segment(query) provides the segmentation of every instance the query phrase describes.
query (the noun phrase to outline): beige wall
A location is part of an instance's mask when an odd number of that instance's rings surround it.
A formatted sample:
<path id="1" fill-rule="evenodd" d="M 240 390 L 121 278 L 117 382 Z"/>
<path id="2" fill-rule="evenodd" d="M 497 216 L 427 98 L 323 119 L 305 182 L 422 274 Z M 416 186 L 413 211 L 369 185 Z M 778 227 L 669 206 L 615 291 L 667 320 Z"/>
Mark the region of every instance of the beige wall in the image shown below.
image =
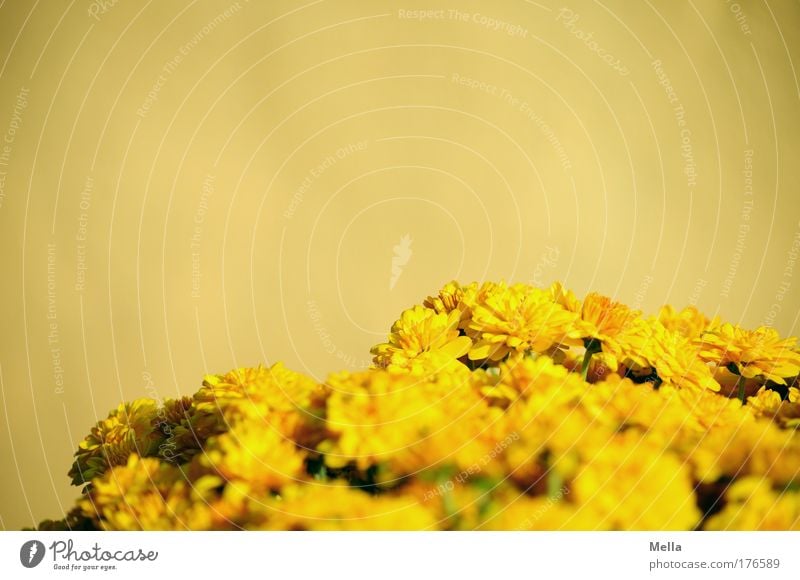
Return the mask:
<path id="1" fill-rule="evenodd" d="M 249 2 L 40 2 L 8 0 L 0 5 L 0 227 L 2 270 L 0 509 L 3 528 L 17 528 L 61 513 L 78 493 L 66 481 L 71 452 L 92 423 L 123 399 L 192 393 L 206 373 L 279 360 L 319 377 L 332 370 L 369 364 L 368 346 L 381 340 L 398 313 L 450 279 L 503 279 L 544 284 L 559 278 L 581 295 L 594 288 L 651 312 L 664 302 L 691 304 L 749 326 L 770 323 L 787 335 L 797 332 L 800 267 L 790 260 L 793 240 L 800 240 L 799 141 L 800 6 L 793 2 L 572 1 L 566 5 L 527 1 Z M 435 9 L 423 22 L 408 11 Z"/>

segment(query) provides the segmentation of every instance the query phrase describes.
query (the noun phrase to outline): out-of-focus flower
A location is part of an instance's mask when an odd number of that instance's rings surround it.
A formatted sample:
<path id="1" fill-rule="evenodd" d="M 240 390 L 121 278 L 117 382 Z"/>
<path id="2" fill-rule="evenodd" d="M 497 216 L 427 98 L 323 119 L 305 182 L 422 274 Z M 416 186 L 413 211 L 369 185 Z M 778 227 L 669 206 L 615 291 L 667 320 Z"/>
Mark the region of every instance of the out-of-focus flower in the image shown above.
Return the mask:
<path id="1" fill-rule="evenodd" d="M 419 470 L 449 464 L 464 466 L 481 457 L 489 443 L 481 435 L 489 412 L 488 406 L 471 387 L 468 373 L 454 376 L 447 374 L 431 378 L 424 378 L 381 371 L 370 371 L 361 373 L 339 373 L 328 380 L 332 393 L 328 401 L 327 418 L 328 437 L 318 448 L 325 456 L 326 465 L 334 469 L 352 464 L 361 471 L 378 467 L 383 468 L 381 479 L 391 479 L 414 473 Z"/>
<path id="2" fill-rule="evenodd" d="M 125 465 L 116 466 L 100 477 L 93 480 L 93 487 L 85 497 L 78 502 L 81 514 L 97 523 L 98 528 L 105 530 L 200 530 L 214 527 L 215 520 L 212 506 L 215 496 L 214 489 L 220 485 L 219 479 L 213 476 L 206 476 L 190 482 L 179 468 L 152 458 L 141 458 L 137 455 L 131 455 Z"/>
<path id="3" fill-rule="evenodd" d="M 773 489 L 769 480 L 759 477 L 745 477 L 734 482 L 727 491 L 725 508 L 710 518 L 706 525 L 707 530 L 800 530 L 800 495 L 795 491 L 780 492 Z"/>
<path id="4" fill-rule="evenodd" d="M 677 310 L 670 305 L 665 305 L 660 310 L 658 316 L 658 320 L 666 329 L 679 334 L 691 340 L 700 337 L 704 332 L 718 323 L 718 319 L 710 320 L 694 306 L 688 306 L 681 310 Z"/>
<path id="5" fill-rule="evenodd" d="M 800 440 L 794 430 L 782 429 L 772 421 L 767 420 L 757 421 L 743 409 L 741 421 L 722 424 L 710 430 L 694 445 L 685 450 L 685 457 L 691 465 L 696 479 L 701 482 L 710 482 L 749 475 L 755 475 L 768 478 L 777 486 L 788 485 L 800 480 Z"/>
<path id="6" fill-rule="evenodd" d="M 680 530 L 693 529 L 700 521 L 701 515 L 696 506 L 692 481 L 689 472 L 681 461 L 666 450 L 651 444 L 638 436 L 613 438 L 595 456 L 591 458 L 575 478 L 572 486 L 574 497 L 570 498 L 579 505 L 579 509 L 593 515 L 596 522 L 595 529 L 640 530 Z"/>
<path id="7" fill-rule="evenodd" d="M 203 455 L 199 456 L 197 461 L 202 467 L 204 472 L 218 475 L 222 481 L 237 484 L 246 484 L 247 488 L 264 492 L 271 490 L 279 490 L 283 485 L 295 481 L 304 474 L 305 453 L 298 449 L 293 441 L 286 439 L 284 435 L 268 425 L 255 421 L 240 422 L 229 431 L 208 441 Z"/>
<path id="8" fill-rule="evenodd" d="M 286 488 L 279 500 L 270 505 L 271 512 L 260 529 L 289 530 L 423 530 L 434 528 L 436 523 L 430 512 L 422 507 L 414 496 L 371 496 L 355 488 L 339 485 L 313 484 Z"/>
<path id="9" fill-rule="evenodd" d="M 773 420 L 777 423 L 785 427 L 792 428 L 800 426 L 800 403 L 795 402 L 797 397 L 796 394 L 797 388 L 790 389 L 790 395 L 795 401 L 787 397 L 786 401 L 782 400 L 781 395 L 776 391 L 762 386 L 755 395 L 747 399 L 747 408 L 757 416 Z"/>

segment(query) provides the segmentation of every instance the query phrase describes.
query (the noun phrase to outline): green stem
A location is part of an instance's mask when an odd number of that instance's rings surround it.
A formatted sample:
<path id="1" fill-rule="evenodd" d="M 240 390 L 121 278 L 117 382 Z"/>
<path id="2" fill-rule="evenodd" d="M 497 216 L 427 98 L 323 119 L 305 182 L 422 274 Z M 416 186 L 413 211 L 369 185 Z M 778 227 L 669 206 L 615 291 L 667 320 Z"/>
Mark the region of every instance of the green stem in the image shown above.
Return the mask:
<path id="1" fill-rule="evenodd" d="M 738 397 L 741 402 L 744 406 L 745 402 L 745 377 L 739 375 L 736 385 L 738 386 Z"/>
<path id="2" fill-rule="evenodd" d="M 601 346 L 600 342 L 594 339 L 589 339 L 585 346 L 585 352 L 582 363 L 581 370 L 581 375 L 584 381 L 586 381 L 588 376 L 588 371 L 591 359 L 594 354 L 601 351 Z"/>
<path id="3" fill-rule="evenodd" d="M 563 479 L 560 474 L 556 471 L 555 467 L 551 465 L 547 475 L 547 495 L 549 499 L 558 499 L 562 495 L 563 483 Z"/>

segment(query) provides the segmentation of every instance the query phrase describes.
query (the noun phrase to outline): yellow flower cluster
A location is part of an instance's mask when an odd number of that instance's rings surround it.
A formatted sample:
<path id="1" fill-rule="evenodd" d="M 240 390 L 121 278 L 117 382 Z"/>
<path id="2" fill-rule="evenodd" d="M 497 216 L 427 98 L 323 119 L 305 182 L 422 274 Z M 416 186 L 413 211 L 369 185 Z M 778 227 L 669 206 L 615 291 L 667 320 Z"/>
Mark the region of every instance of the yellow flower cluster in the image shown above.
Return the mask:
<path id="1" fill-rule="evenodd" d="M 175 400 L 141 399 L 118 407 L 80 443 L 70 475 L 85 493 L 63 520 L 42 522 L 41 529 L 165 530 L 200 529 L 341 530 L 406 529 L 593 530 L 800 529 L 800 353 L 795 339 L 783 340 L 770 328 L 747 330 L 706 317 L 693 307 L 678 311 L 668 305 L 652 318 L 594 292 L 581 300 L 558 283 L 546 290 L 523 284 L 450 282 L 434 296 L 402 313 L 391 329 L 387 342 L 373 347 L 374 367 L 362 371 L 333 373 L 322 385 L 279 364 L 207 376 L 196 395 Z"/>

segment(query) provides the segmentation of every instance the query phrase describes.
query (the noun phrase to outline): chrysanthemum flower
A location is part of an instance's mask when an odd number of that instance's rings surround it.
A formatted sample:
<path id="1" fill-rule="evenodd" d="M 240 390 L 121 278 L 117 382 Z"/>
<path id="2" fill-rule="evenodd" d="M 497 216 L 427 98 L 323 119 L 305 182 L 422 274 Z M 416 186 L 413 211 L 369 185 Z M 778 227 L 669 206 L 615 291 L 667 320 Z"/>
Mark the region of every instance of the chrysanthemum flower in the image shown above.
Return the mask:
<path id="1" fill-rule="evenodd" d="M 155 453 L 164 436 L 154 425 L 158 410 L 158 404 L 152 399 L 138 399 L 132 402 L 120 404 L 107 418 L 98 422 L 92 429 L 89 435 L 80 443 L 75 455 L 75 461 L 69 473 L 74 486 L 86 483 L 105 472 L 110 466 L 126 464 L 131 453 L 147 456 Z"/>
<path id="2" fill-rule="evenodd" d="M 332 393 L 328 400 L 327 413 L 328 438 L 317 448 L 325 454 L 325 464 L 334 470 L 351 464 L 361 471 L 377 467 L 381 469 L 380 478 L 391 480 L 429 468 L 447 465 L 468 466 L 480 459 L 491 445 L 487 419 L 490 408 L 471 387 L 468 372 L 464 368 L 464 374 L 454 376 L 449 373 L 425 378 L 382 371 L 370 371 L 359 373 L 341 373 L 331 376 L 328 381 Z"/>
<path id="3" fill-rule="evenodd" d="M 487 517 L 485 522 L 481 524 L 480 529 L 485 530 L 512 531 L 552 531 L 591 530 L 597 524 L 593 517 L 587 518 L 585 511 L 582 515 L 575 505 L 562 498 L 554 499 L 544 496 L 530 497 L 521 493 L 506 505 L 498 505 L 496 511 Z"/>
<path id="4" fill-rule="evenodd" d="M 245 484 L 248 489 L 264 492 L 270 490 L 278 490 L 285 484 L 293 482 L 304 475 L 304 461 L 307 454 L 296 447 L 295 443 L 268 425 L 255 421 L 247 421 L 239 423 L 226 433 L 215 437 L 208 441 L 203 455 L 197 457 L 196 462 L 199 466 L 198 472 L 216 474 L 224 483 Z"/>
<path id="5" fill-rule="evenodd" d="M 640 312 L 629 308 L 623 304 L 613 301 L 609 298 L 596 293 L 590 293 L 584 300 L 579 311 L 580 319 L 576 324 L 585 349 L 581 370 L 582 377 L 587 378 L 591 359 L 596 353 L 601 359 L 602 363 L 612 370 L 617 370 L 621 348 L 616 338 L 632 325 L 633 321 L 640 317 Z"/>
<path id="6" fill-rule="evenodd" d="M 210 408 L 223 408 L 241 399 L 263 402 L 273 409 L 289 411 L 306 409 L 311 406 L 315 398 L 320 395 L 320 387 L 314 380 L 288 369 L 280 362 L 268 368 L 262 367 L 235 369 L 224 375 L 207 375 L 202 386 L 194 398 L 197 409 Z"/>
<path id="7" fill-rule="evenodd" d="M 389 342 L 373 347 L 374 361 L 379 368 L 410 370 L 422 373 L 447 366 L 468 352 L 472 343 L 470 339 L 459 332 L 460 312 L 456 310 L 439 313 L 432 309 L 421 306 L 416 306 L 403 312 L 400 319 L 392 326 Z"/>
<path id="8" fill-rule="evenodd" d="M 770 480 L 758 477 L 745 477 L 734 482 L 726 493 L 726 504 L 722 511 L 710 518 L 706 525 L 707 530 L 800 530 L 800 494 L 792 491 L 779 492 L 773 489 Z"/>
<path id="9" fill-rule="evenodd" d="M 612 438 L 580 471 L 571 485 L 572 491 L 571 500 L 580 506 L 578 511 L 593 515 L 595 523 L 593 529 L 640 530 L 681 530 L 692 529 L 699 523 L 701 515 L 695 504 L 694 487 L 688 470 L 682 461 L 669 452 L 634 434 Z"/>
<path id="10" fill-rule="evenodd" d="M 710 320 L 694 306 L 688 306 L 681 310 L 677 310 L 670 305 L 665 305 L 660 310 L 658 316 L 658 321 L 666 328 L 671 331 L 676 332 L 689 339 L 694 339 L 699 337 L 708 329 L 718 324 L 718 319 Z"/>
<path id="11" fill-rule="evenodd" d="M 214 501 L 215 495 L 214 489 L 220 485 L 220 480 L 212 475 L 190 482 L 179 468 L 152 458 L 141 458 L 137 455 L 131 455 L 124 465 L 114 467 L 101 477 L 94 479 L 92 488 L 86 496 L 78 502 L 82 515 L 95 521 L 100 530 L 158 530 L 211 529 L 214 525 L 214 515 L 210 504 Z"/>
<path id="12" fill-rule="evenodd" d="M 463 286 L 456 281 L 451 281 L 442 288 L 436 296 L 428 296 L 423 302 L 423 306 L 433 310 L 437 313 L 442 313 L 449 314 L 454 311 L 460 312 L 460 320 L 459 327 L 464 328 L 471 317 L 471 308 L 474 302 L 479 289 L 478 283 L 474 282 L 467 286 Z"/>
<path id="13" fill-rule="evenodd" d="M 779 384 L 786 384 L 786 378 L 794 377 L 800 374 L 800 355 L 794 350 L 797 338 L 782 339 L 774 329 L 762 326 L 753 331 L 749 331 L 728 323 L 726 323 L 706 332 L 696 341 L 700 348 L 699 354 L 705 360 L 720 366 L 725 366 L 746 378 L 761 377 Z"/>
<path id="14" fill-rule="evenodd" d="M 640 312 L 629 308 L 621 303 L 613 301 L 609 298 L 596 293 L 590 293 L 583 301 L 580 312 L 581 324 L 584 339 L 594 339 L 603 344 L 613 344 L 617 336 L 624 330 L 629 327 L 633 320 L 640 316 Z"/>
<path id="15" fill-rule="evenodd" d="M 779 393 L 772 389 L 765 387 L 761 387 L 755 395 L 747 398 L 747 406 L 748 410 L 757 416 L 772 420 L 783 427 L 792 428 L 800 426 L 800 405 L 797 401 L 797 388 L 790 389 L 790 397 L 785 402 Z"/>
<path id="16" fill-rule="evenodd" d="M 163 402 L 141 399 L 121 406 L 97 424 L 79 447 L 71 473 L 74 483 L 90 483 L 65 520 L 42 522 L 41 529 L 301 529 L 582 529 L 788 529 L 798 527 L 800 467 L 800 358 L 795 339 L 783 340 L 771 329 L 748 331 L 707 318 L 691 307 L 678 312 L 668 306 L 652 318 L 592 292 L 581 302 L 558 282 L 546 290 L 523 284 L 449 284 L 422 304 L 402 313 L 386 343 L 374 347 L 375 367 L 365 371 L 334 373 L 323 384 L 278 364 L 207 376 L 197 394 Z"/>
<path id="17" fill-rule="evenodd" d="M 191 416 L 187 436 L 193 436 L 202 441 L 213 435 L 223 433 L 229 429 L 231 423 L 241 420 L 249 420 L 265 422 L 303 445 L 314 445 L 322 431 L 322 420 L 324 401 L 327 394 L 324 388 L 312 379 L 288 369 L 280 362 L 270 367 L 240 368 L 223 375 L 207 375 L 202 387 L 194 397 L 194 412 Z"/>
<path id="18" fill-rule="evenodd" d="M 698 350 L 689 339 L 678 333 L 667 329 L 656 319 L 636 319 L 627 330 L 618 336 L 618 342 L 620 346 L 620 359 L 626 366 L 652 370 L 657 373 L 658 381 L 680 388 L 708 389 L 714 391 L 719 391 L 720 387 L 714 378 L 710 368 L 706 365 Z"/>
<path id="19" fill-rule="evenodd" d="M 552 301 L 560 305 L 568 311 L 578 314 L 581 310 L 581 303 L 572 291 L 563 287 L 563 285 L 559 282 L 554 282 L 549 289 L 549 293 Z"/>
<path id="20" fill-rule="evenodd" d="M 793 430 L 784 430 L 771 421 L 755 421 L 752 414 L 742 413 L 742 418 L 740 422 L 720 425 L 710 430 L 691 448 L 686 450 L 687 460 L 692 464 L 695 477 L 700 482 L 713 482 L 725 478 L 742 477 L 746 475 L 756 475 L 769 478 L 775 485 L 787 485 L 800 480 L 800 439 Z"/>
<path id="21" fill-rule="evenodd" d="M 578 316 L 552 300 L 549 293 L 534 287 L 518 284 L 513 286 L 497 285 L 476 301 L 466 333 L 473 339 L 474 344 L 469 353 L 470 360 L 481 360 L 500 361 L 513 351 L 543 353 L 552 348 L 570 343 L 577 344 L 578 333 L 573 326 Z"/>
<path id="22" fill-rule="evenodd" d="M 306 484 L 285 489 L 279 500 L 269 504 L 270 512 L 261 529 L 288 530 L 421 530 L 433 528 L 436 523 L 431 513 L 427 510 L 412 496 L 371 496 L 355 488 L 340 485 Z"/>

